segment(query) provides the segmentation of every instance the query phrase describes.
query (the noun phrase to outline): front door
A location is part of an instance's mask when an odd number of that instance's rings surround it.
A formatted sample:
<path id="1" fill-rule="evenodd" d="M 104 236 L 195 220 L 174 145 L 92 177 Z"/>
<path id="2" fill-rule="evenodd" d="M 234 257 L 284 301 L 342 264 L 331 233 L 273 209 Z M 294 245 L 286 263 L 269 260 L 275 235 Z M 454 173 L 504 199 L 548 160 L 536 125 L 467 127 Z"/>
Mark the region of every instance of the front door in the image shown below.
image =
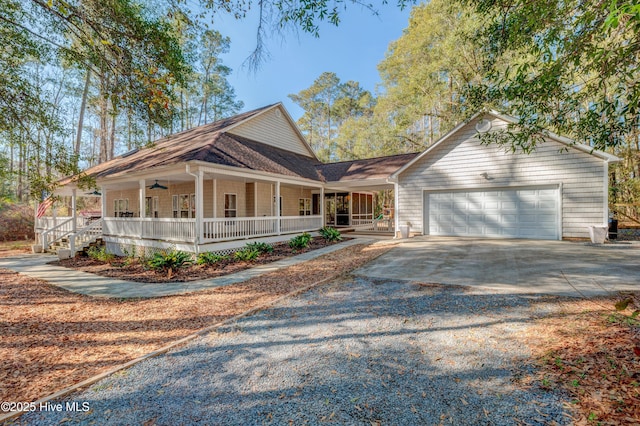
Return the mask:
<path id="1" fill-rule="evenodd" d="M 325 196 L 325 224 L 329 226 L 336 226 L 335 207 L 335 194 L 329 194 Z"/>
<path id="2" fill-rule="evenodd" d="M 350 224 L 349 209 L 349 199 L 350 201 L 349 193 L 337 193 L 336 196 L 336 226 L 347 226 Z"/>

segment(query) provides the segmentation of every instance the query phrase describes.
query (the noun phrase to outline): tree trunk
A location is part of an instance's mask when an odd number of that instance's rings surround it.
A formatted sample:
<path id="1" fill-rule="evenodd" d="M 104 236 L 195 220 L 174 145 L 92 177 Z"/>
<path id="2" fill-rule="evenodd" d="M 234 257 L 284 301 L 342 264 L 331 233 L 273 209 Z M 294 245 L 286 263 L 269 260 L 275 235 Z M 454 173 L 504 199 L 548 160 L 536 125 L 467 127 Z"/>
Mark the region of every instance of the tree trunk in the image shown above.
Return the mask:
<path id="1" fill-rule="evenodd" d="M 77 155 L 79 155 L 81 146 L 81 142 L 83 129 L 84 115 L 85 113 L 87 100 L 91 77 L 91 70 L 87 68 L 85 83 L 81 103 L 79 114 L 77 131 L 74 152 Z"/>

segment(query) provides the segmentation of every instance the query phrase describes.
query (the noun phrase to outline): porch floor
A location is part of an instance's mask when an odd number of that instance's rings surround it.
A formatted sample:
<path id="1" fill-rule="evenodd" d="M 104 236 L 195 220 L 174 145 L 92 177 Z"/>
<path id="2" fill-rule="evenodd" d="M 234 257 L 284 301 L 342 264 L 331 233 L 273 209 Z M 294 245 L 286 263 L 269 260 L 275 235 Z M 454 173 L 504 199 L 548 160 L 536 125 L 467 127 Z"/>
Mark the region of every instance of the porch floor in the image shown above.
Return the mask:
<path id="1" fill-rule="evenodd" d="M 213 279 L 188 282 L 160 283 L 143 283 L 119 280 L 48 264 L 58 258 L 54 256 L 43 254 L 33 254 L 0 258 L 0 268 L 4 268 L 43 280 L 72 292 L 93 296 L 113 298 L 147 298 L 181 294 L 239 283 L 263 274 L 310 260 L 343 248 L 369 241 L 376 238 L 354 238 L 344 242 L 271 263 Z"/>

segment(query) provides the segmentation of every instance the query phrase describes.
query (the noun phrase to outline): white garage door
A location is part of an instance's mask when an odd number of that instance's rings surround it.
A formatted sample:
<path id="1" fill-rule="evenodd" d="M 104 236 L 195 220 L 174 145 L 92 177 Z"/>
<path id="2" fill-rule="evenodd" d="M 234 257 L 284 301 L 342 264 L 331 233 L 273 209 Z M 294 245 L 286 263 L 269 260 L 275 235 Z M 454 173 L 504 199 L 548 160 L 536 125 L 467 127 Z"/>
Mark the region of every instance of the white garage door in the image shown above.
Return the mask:
<path id="1" fill-rule="evenodd" d="M 453 191 L 449 192 L 425 192 L 425 219 L 429 235 L 454 236 L 469 236 L 542 239 L 559 239 L 559 189 L 555 187 L 528 188 L 518 189 Z"/>

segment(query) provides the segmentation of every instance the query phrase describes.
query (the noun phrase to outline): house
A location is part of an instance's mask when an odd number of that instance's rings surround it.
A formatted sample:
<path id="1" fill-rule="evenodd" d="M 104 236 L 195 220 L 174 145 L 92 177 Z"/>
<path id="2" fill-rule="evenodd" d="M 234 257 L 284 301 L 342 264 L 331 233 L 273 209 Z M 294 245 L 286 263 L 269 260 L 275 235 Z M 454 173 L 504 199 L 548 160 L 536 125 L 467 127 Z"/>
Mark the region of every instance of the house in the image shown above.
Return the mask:
<path id="1" fill-rule="evenodd" d="M 542 239 L 589 238 L 588 225 L 606 225 L 608 221 L 609 164 L 619 162 L 619 158 L 551 133 L 531 154 L 506 152 L 503 148 L 494 144 L 482 145 L 478 138 L 479 132 L 494 131 L 517 121 L 513 118 L 493 112 L 483 112 L 460 124 L 422 153 L 412 159 L 389 177 L 397 184 L 396 201 L 399 223 L 410 223 L 413 230 L 421 234 Z"/>
<path id="2" fill-rule="evenodd" d="M 98 190 L 91 193 L 82 192 L 71 177 L 61 181 L 57 194 L 72 196 L 71 216 L 61 218 L 43 217 L 38 219 L 39 236 L 45 246 L 65 239 L 73 251 L 101 236 L 109 251 L 117 253 L 136 247 L 167 248 L 172 247 L 193 252 L 229 250 L 245 245 L 247 239 L 283 240 L 290 234 L 316 230 L 326 225 L 397 234 L 401 226 L 410 223 L 412 232 L 420 234 L 557 239 L 588 236 L 587 225 L 607 223 L 608 164 L 619 159 L 555 135 L 530 155 L 505 153 L 499 146 L 479 144 L 479 123 L 497 130 L 514 120 L 495 113 L 478 114 L 455 128 L 424 152 L 325 164 L 318 160 L 282 104 L 278 103 L 173 135 L 89 169 L 85 173 L 95 178 Z M 101 197 L 101 216 L 88 220 L 77 215 L 76 202 L 78 196 Z M 393 189 L 394 201 L 381 215 L 375 209 L 377 192 Z"/>

